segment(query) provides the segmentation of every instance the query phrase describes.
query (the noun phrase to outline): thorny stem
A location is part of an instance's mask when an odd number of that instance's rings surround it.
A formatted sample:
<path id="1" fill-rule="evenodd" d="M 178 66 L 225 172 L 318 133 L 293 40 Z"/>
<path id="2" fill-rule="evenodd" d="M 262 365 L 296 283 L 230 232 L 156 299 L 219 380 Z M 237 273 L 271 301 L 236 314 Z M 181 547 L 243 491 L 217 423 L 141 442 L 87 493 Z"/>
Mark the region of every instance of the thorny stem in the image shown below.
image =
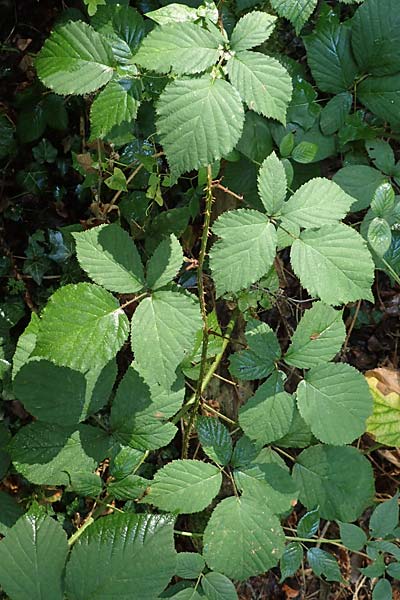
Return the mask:
<path id="1" fill-rule="evenodd" d="M 212 169 L 210 164 L 207 168 L 207 180 L 205 204 L 205 212 L 204 221 L 198 265 L 197 278 L 201 314 L 203 322 L 203 331 L 202 348 L 199 379 L 198 380 L 194 400 L 193 407 L 190 414 L 189 421 L 184 436 L 182 452 L 182 457 L 187 458 L 190 437 L 194 422 L 200 403 L 206 371 L 207 353 L 209 337 L 209 332 L 207 320 L 207 314 L 203 274 L 204 263 L 210 229 L 211 213 L 213 199 L 212 186 Z"/>

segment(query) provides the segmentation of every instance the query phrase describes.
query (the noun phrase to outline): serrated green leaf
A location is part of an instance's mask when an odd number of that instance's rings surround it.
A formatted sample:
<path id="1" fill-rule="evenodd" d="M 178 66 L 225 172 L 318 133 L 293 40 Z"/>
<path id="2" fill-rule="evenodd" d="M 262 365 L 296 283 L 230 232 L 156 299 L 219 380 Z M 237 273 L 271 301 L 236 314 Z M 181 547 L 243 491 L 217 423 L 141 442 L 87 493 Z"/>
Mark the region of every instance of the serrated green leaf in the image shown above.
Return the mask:
<path id="1" fill-rule="evenodd" d="M 380 172 L 373 168 L 365 165 L 350 165 L 341 169 L 334 175 L 333 180 L 347 193 L 355 199 L 351 209 L 353 211 L 363 210 L 369 206 L 374 196 L 376 189 L 388 180 Z"/>
<path id="2" fill-rule="evenodd" d="M 399 110 L 400 106 L 400 74 L 381 77 L 369 77 L 362 81 L 357 88 L 357 92 L 358 98 L 371 112 L 385 120 L 390 122 L 393 126 L 398 127 L 400 124 Z"/>
<path id="3" fill-rule="evenodd" d="M 136 50 L 140 43 L 146 31 L 143 17 L 137 10 L 129 6 L 116 3 L 108 3 L 105 7 L 101 6 L 91 20 L 92 26 L 108 40 L 116 60 L 120 63 L 128 65 L 132 63 L 132 55 Z"/>
<path id="4" fill-rule="evenodd" d="M 342 578 L 337 561 L 333 555 L 319 548 L 316 547 L 308 549 L 307 554 L 307 558 L 311 568 L 318 577 L 324 576 L 327 581 L 336 581 L 341 582 Z"/>
<path id="5" fill-rule="evenodd" d="M 313 162 L 317 154 L 318 150 L 318 145 L 312 142 L 306 141 L 302 141 L 296 145 L 292 152 L 291 158 L 298 163 L 307 164 Z"/>
<path id="6" fill-rule="evenodd" d="M 245 120 L 241 137 L 236 146 L 236 150 L 255 163 L 260 163 L 272 152 L 273 146 L 273 142 L 268 121 L 260 115 L 248 109 L 245 116 Z"/>
<path id="7" fill-rule="evenodd" d="M 149 386 L 140 376 L 134 368 L 130 366 L 118 387 L 111 409 L 111 427 L 115 438 L 125 445 L 140 450 L 154 450 L 167 445 L 176 434 L 176 427 L 166 420 L 178 411 L 183 402 L 184 389 L 178 381 L 172 390 L 163 390 L 157 384 L 156 389 Z"/>
<path id="8" fill-rule="evenodd" d="M 319 89 L 322 91 L 336 94 L 342 92 L 346 92 L 353 83 L 355 78 L 359 71 L 357 65 L 354 60 L 351 47 L 351 27 L 346 24 L 340 24 L 328 20 L 312 34 L 304 39 L 307 52 L 308 64 Z"/>
<path id="9" fill-rule="evenodd" d="M 167 73 L 171 70 L 178 75 L 200 73 L 216 63 L 221 53 L 225 40 L 217 30 L 209 31 L 191 22 L 169 24 L 155 28 L 146 36 L 134 58 L 135 62 L 144 68 L 161 73 Z"/>
<path id="10" fill-rule="evenodd" d="M 276 119 L 285 125 L 287 108 L 291 98 L 292 90 L 291 78 L 285 68 L 275 59 L 260 53 L 251 51 L 240 51 L 226 63 L 230 80 L 250 109 L 267 117 Z"/>
<path id="11" fill-rule="evenodd" d="M 8 531 L 17 521 L 21 517 L 24 512 L 23 508 L 16 500 L 13 496 L 0 490 L 0 534 L 4 536 L 8 533 Z"/>
<path id="12" fill-rule="evenodd" d="M 282 437 L 288 433 L 292 421 L 294 408 L 294 400 L 292 396 L 284 391 L 281 378 L 273 374 L 269 379 L 258 388 L 254 396 L 249 399 L 239 410 L 239 422 L 244 432 L 248 437 L 265 445 Z"/>
<path id="13" fill-rule="evenodd" d="M 51 297 L 42 314 L 35 355 L 49 359 L 62 366 L 66 366 L 80 371 L 84 371 L 104 365 L 114 358 L 128 336 L 129 330 L 128 319 L 115 298 L 105 290 L 95 285 L 87 283 L 80 283 L 67 285 L 57 290 Z"/>
<path id="14" fill-rule="evenodd" d="M 276 231 L 265 215 L 257 211 L 246 209 L 240 209 L 223 213 L 213 225 L 213 233 L 223 239 L 216 242 L 210 252 L 210 264 L 219 297 L 228 291 L 236 292 L 246 287 L 266 274 L 272 265 L 276 254 Z"/>
<path id="15" fill-rule="evenodd" d="M 131 474 L 123 478 L 112 482 L 107 485 L 107 492 L 114 498 L 120 500 L 134 500 L 143 495 L 150 483 L 150 481 L 137 475 Z"/>
<path id="16" fill-rule="evenodd" d="M 296 542 L 292 542 L 286 545 L 284 552 L 281 558 L 280 563 L 281 577 L 280 582 L 282 582 L 287 578 L 294 575 L 297 571 L 302 563 L 303 557 L 303 551 L 302 546 Z"/>
<path id="17" fill-rule="evenodd" d="M 239 469 L 234 471 L 235 481 L 239 490 L 243 491 L 244 495 L 253 499 L 257 499 L 263 504 L 265 503 L 272 512 L 279 515 L 291 510 L 297 499 L 298 493 L 294 482 L 289 473 L 276 464 L 258 464 L 255 462 L 248 467 Z"/>
<path id="18" fill-rule="evenodd" d="M 9 449 L 15 469 L 31 482 L 40 485 L 68 485 L 74 473 L 83 471 L 92 472 L 97 466 L 99 462 L 105 458 L 109 444 L 109 439 L 103 430 L 86 425 L 79 425 L 77 429 L 39 422 L 35 422 L 20 429 L 9 445 Z"/>
<path id="19" fill-rule="evenodd" d="M 274 443 L 279 447 L 294 448 L 304 448 L 310 445 L 315 439 L 308 425 L 301 416 L 296 405 L 293 412 L 293 418 L 288 433 Z"/>
<path id="20" fill-rule="evenodd" d="M 218 493 L 222 483 L 222 476 L 218 467 L 196 460 L 187 459 L 172 461 L 158 471 L 150 485 L 150 490 L 144 500 L 163 510 L 187 514 L 201 511 L 208 506 Z"/>
<path id="21" fill-rule="evenodd" d="M 205 562 L 202 556 L 195 552 L 181 552 L 177 554 L 177 558 L 176 575 L 184 579 L 197 579 L 204 569 L 205 567 Z"/>
<path id="22" fill-rule="evenodd" d="M 85 531 L 73 547 L 66 571 L 66 585 L 68 598 L 72 600 L 87 600 L 92 597 L 98 600 L 108 600 L 113 597 L 122 600 L 130 600 L 134 597 L 141 598 L 156 598 L 166 586 L 175 572 L 176 556 L 173 540 L 173 519 L 168 515 L 124 514 L 116 513 L 98 520 Z"/>
<path id="23" fill-rule="evenodd" d="M 317 4 L 317 0 L 271 0 L 271 4 L 277 11 L 280 16 L 289 20 L 295 28 L 297 34 L 299 34 L 303 26 L 308 20 L 315 9 Z"/>
<path id="24" fill-rule="evenodd" d="M 350 92 L 343 92 L 336 95 L 326 104 L 321 113 L 320 125 L 322 132 L 326 135 L 331 135 L 337 132 L 345 123 L 346 117 L 350 112 L 354 98 Z"/>
<path id="25" fill-rule="evenodd" d="M 129 122 L 136 118 L 139 103 L 120 83 L 112 81 L 101 91 L 92 104 L 90 113 L 91 135 L 92 140 L 104 138 L 114 127 L 119 125 L 124 122 Z"/>
<path id="26" fill-rule="evenodd" d="M 368 241 L 372 249 L 377 253 L 379 257 L 383 257 L 389 248 L 391 244 L 392 239 L 391 228 L 388 222 L 384 219 L 379 217 L 375 217 L 370 223 L 368 229 L 367 235 Z"/>
<path id="27" fill-rule="evenodd" d="M 259 453 L 260 449 L 258 445 L 251 441 L 247 436 L 244 435 L 239 438 L 240 439 L 236 442 L 230 463 L 234 467 L 245 467 L 252 463 Z"/>
<path id="28" fill-rule="evenodd" d="M 375 139 L 373 140 L 367 140 L 365 144 L 366 149 L 370 158 L 378 169 L 389 175 L 391 174 L 395 166 L 395 156 L 392 148 L 389 142 L 379 139 Z"/>
<path id="29" fill-rule="evenodd" d="M 133 316 L 131 340 L 137 368 L 145 380 L 157 382 L 165 391 L 169 389 L 176 379 L 176 370 L 188 352 L 193 348 L 196 334 L 202 325 L 198 303 L 194 297 L 188 294 L 171 291 L 157 291 L 152 296 L 145 299 L 140 303 Z"/>
<path id="30" fill-rule="evenodd" d="M 116 479 L 122 479 L 126 477 L 136 470 L 142 463 L 146 457 L 144 451 L 135 449 L 121 444 L 115 444 L 112 451 L 109 468 L 110 475 Z"/>
<path id="31" fill-rule="evenodd" d="M 112 78 L 114 70 L 114 61 L 111 49 L 107 41 L 89 25 L 80 21 L 70 22 L 65 25 L 56 29 L 46 41 L 38 55 L 35 62 L 37 73 L 42 82 L 59 94 L 85 94 L 96 90 L 106 84 Z"/>
<path id="32" fill-rule="evenodd" d="M 13 377 L 13 380 L 20 369 L 27 361 L 33 352 L 36 345 L 37 337 L 39 331 L 40 321 L 36 313 L 32 312 L 30 321 L 23 333 L 19 337 L 13 359 L 12 379 Z"/>
<path id="33" fill-rule="evenodd" d="M 102 225 L 83 232 L 72 234 L 76 242 L 77 257 L 81 266 L 95 282 L 111 291 L 121 293 L 134 293 L 139 291 L 145 286 L 143 268 L 139 254 L 135 245 L 128 233 L 115 223 L 110 225 Z"/>
<path id="34" fill-rule="evenodd" d="M 370 533 L 374 537 L 379 538 L 384 537 L 392 533 L 399 523 L 399 507 L 398 503 L 399 495 L 398 493 L 392 498 L 382 503 L 377 506 L 371 516 L 369 524 Z"/>
<path id="35" fill-rule="evenodd" d="M 238 600 L 238 596 L 232 581 L 220 573 L 212 572 L 208 572 L 201 580 L 202 589 L 207 599 L 208 600 Z"/>
<path id="36" fill-rule="evenodd" d="M 268 215 L 272 216 L 279 212 L 285 200 L 287 189 L 287 181 L 285 169 L 283 163 L 278 158 L 274 151 L 263 162 L 259 171 L 258 178 L 258 187 L 259 195 Z"/>
<path id="37" fill-rule="evenodd" d="M 284 221 L 293 225 L 297 225 L 305 229 L 333 223 L 337 222 L 343 218 L 349 210 L 353 202 L 353 198 L 344 192 L 337 184 L 330 180 L 323 178 L 315 178 L 302 185 L 291 197 L 288 201 L 284 203 L 281 211 Z"/>
<path id="38" fill-rule="evenodd" d="M 229 463 L 232 453 L 232 440 L 228 430 L 218 419 L 210 417 L 198 417 L 196 424 L 197 435 L 205 453 L 213 460 L 217 463 L 224 466 Z"/>
<path id="39" fill-rule="evenodd" d="M 312 538 L 317 532 L 319 528 L 320 522 L 319 509 L 317 509 L 310 511 L 303 515 L 299 521 L 297 528 L 297 536 L 304 538 Z"/>
<path id="40" fill-rule="evenodd" d="M 371 210 L 379 217 L 389 217 L 392 213 L 393 209 L 395 206 L 395 196 L 394 191 L 390 183 L 385 183 L 377 187 L 371 203 Z"/>
<path id="41" fill-rule="evenodd" d="M 211 515 L 204 533 L 203 544 L 203 555 L 210 569 L 220 572 L 228 577 L 243 580 L 263 572 L 276 565 L 284 549 L 284 535 L 278 519 L 272 513 L 266 505 L 258 500 L 247 496 L 239 498 L 233 497 L 226 498 L 219 503 Z"/>
<path id="42" fill-rule="evenodd" d="M 41 515 L 27 514 L 19 519 L 0 544 L 0 584 L 5 593 L 15 600 L 60 600 L 64 597 L 63 588 L 63 571 L 68 552 L 67 538 L 62 526 L 50 517 Z"/>
<path id="43" fill-rule="evenodd" d="M 184 257 L 181 246 L 175 235 L 171 234 L 168 238 L 164 239 L 157 247 L 147 264 L 146 284 L 151 290 L 156 290 L 164 286 L 172 280 L 177 274 L 182 265 Z"/>
<path id="44" fill-rule="evenodd" d="M 230 356 L 230 370 L 233 375 L 243 380 L 250 380 L 264 378 L 271 374 L 275 367 L 275 363 L 281 357 L 281 349 L 276 335 L 268 325 L 254 319 L 249 319 L 246 328 L 246 339 L 250 348 L 236 353 Z"/>
<path id="45" fill-rule="evenodd" d="M 178 79 L 166 86 L 160 97 L 157 107 L 157 130 L 172 170 L 179 174 L 210 164 L 231 152 L 240 138 L 243 126 L 244 116 L 243 106 L 239 95 L 235 88 L 225 81 L 220 79 L 212 80 L 208 74 L 200 78 L 192 79 Z"/>
<path id="46" fill-rule="evenodd" d="M 368 505 L 370 505 L 374 496 L 374 480 L 372 468 L 369 462 L 356 448 L 349 446 L 339 447 L 316 445 L 305 450 L 298 456 L 293 471 L 293 477 L 300 492 L 300 501 L 309 509 L 313 509 L 318 505 L 321 518 L 349 522 L 356 520 Z M 354 477 L 357 473 L 357 487 L 354 486 Z"/>
<path id="47" fill-rule="evenodd" d="M 291 261 L 294 271 L 299 278 L 301 283 L 312 296 L 318 296 L 327 304 L 337 305 L 347 303 L 361 298 L 372 301 L 373 299 L 371 288 L 374 277 L 374 267 L 372 259 L 365 242 L 357 232 L 348 226 L 339 223 L 325 225 L 317 229 L 305 230 L 294 242 L 291 249 Z M 357 256 L 357 269 L 354 263 L 353 256 Z"/>
<path id="48" fill-rule="evenodd" d="M 305 311 L 292 337 L 290 346 L 285 356 L 285 361 L 290 364 L 299 368 L 310 368 L 327 362 L 334 358 L 341 348 L 346 336 L 346 332 L 342 316 L 342 312 L 335 310 L 331 307 L 321 302 L 316 302 L 311 309 Z"/>
<path id="49" fill-rule="evenodd" d="M 174 23 L 181 23 L 189 21 L 196 21 L 199 17 L 196 9 L 182 4 L 172 3 L 157 9 L 146 13 L 146 16 L 162 26 Z"/>
<path id="50" fill-rule="evenodd" d="M 102 480 L 98 474 L 83 471 L 81 472 L 77 471 L 70 476 L 70 484 L 67 489 L 71 492 L 71 489 L 81 496 L 87 496 L 91 497 L 96 498 L 101 494 L 102 490 Z"/>
<path id="51" fill-rule="evenodd" d="M 349 550 L 354 551 L 359 551 L 363 549 L 367 541 L 367 536 L 363 530 L 359 526 L 347 523 L 339 522 L 340 536 L 342 542 Z"/>
<path id="52" fill-rule="evenodd" d="M 362 374 L 348 364 L 331 363 L 312 368 L 297 388 L 297 404 L 303 419 L 307 422 L 315 436 L 324 443 L 335 445 L 349 444 L 366 431 L 366 420 L 372 412 L 372 398 L 367 384 Z"/>
<path id="53" fill-rule="evenodd" d="M 231 36 L 230 43 L 231 47 L 235 52 L 239 52 L 250 49 L 261 44 L 269 38 L 275 26 L 276 17 L 260 11 L 253 11 L 241 17 L 235 26 Z"/>

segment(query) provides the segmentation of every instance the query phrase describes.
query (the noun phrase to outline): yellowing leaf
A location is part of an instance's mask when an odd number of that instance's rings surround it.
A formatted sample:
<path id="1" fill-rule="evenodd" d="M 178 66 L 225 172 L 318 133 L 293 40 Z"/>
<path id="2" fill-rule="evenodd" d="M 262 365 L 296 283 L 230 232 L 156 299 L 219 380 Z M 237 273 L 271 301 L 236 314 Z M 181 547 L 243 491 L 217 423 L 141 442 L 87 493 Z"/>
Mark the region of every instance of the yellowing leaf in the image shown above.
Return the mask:
<path id="1" fill-rule="evenodd" d="M 367 422 L 367 431 L 373 435 L 378 442 L 391 446 L 400 446 L 400 372 L 395 370 L 384 368 L 380 368 L 366 372 L 366 378 L 372 394 L 374 403 L 373 408 L 373 413 Z"/>

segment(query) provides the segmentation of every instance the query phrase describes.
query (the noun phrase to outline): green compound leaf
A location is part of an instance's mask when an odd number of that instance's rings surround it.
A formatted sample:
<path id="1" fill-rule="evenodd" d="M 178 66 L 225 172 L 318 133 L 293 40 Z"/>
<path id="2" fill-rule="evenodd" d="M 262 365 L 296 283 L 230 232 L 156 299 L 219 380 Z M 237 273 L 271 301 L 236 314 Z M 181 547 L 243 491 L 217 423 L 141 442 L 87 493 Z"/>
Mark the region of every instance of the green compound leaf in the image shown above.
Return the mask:
<path id="1" fill-rule="evenodd" d="M 9 445 L 10 453 L 15 469 L 31 482 L 40 485 L 68 485 L 72 476 L 76 473 L 80 474 L 84 471 L 91 473 L 96 468 L 99 462 L 105 458 L 109 444 L 109 439 L 103 430 L 86 425 L 79 425 L 77 429 L 39 422 L 35 422 L 20 429 Z"/>
<path id="2" fill-rule="evenodd" d="M 359 234 L 348 226 L 339 223 L 335 224 L 325 225 L 318 229 L 312 229 L 302 232 L 299 238 L 294 241 L 291 250 L 291 261 L 294 271 L 299 278 L 301 283 L 312 296 L 318 296 L 327 304 L 338 305 L 357 300 L 361 298 L 373 301 L 371 289 L 374 276 L 374 264 L 365 242 Z M 357 256 L 357 264 L 354 263 L 354 256 Z"/>
<path id="3" fill-rule="evenodd" d="M 288 201 L 283 204 L 282 213 L 283 220 L 293 226 L 297 225 L 305 229 L 333 223 L 339 221 L 346 215 L 354 201 L 352 197 L 347 194 L 334 182 L 323 178 L 315 178 L 302 185 L 291 197 Z"/>
<path id="4" fill-rule="evenodd" d="M 301 544 L 296 542 L 292 542 L 286 545 L 285 549 L 280 561 L 281 578 L 280 581 L 281 583 L 287 578 L 292 576 L 296 573 L 300 566 L 302 562 L 303 558 L 303 550 Z"/>
<path id="5" fill-rule="evenodd" d="M 68 547 L 66 535 L 62 527 L 56 520 L 44 515 L 26 514 L 17 521 L 7 534 L 6 538 L 0 543 L 0 584 L 5 593 L 14 600 L 60 600 L 64 599 L 63 586 L 63 573 L 68 551 Z"/>
<path id="6" fill-rule="evenodd" d="M 132 347 L 135 357 L 137 369 L 146 381 L 158 383 L 164 390 L 168 390 L 176 380 L 176 370 L 185 357 L 193 348 L 196 334 L 202 328 L 202 323 L 198 303 L 194 297 L 188 294 L 171 291 L 157 291 L 150 297 L 144 299 L 139 305 L 134 314 L 132 321 Z"/>
<path id="7" fill-rule="evenodd" d="M 372 468 L 368 460 L 355 448 L 350 446 L 338 447 L 316 445 L 305 450 L 300 454 L 293 470 L 293 477 L 300 492 L 300 500 L 309 510 L 319 506 L 319 513 L 321 518 L 346 522 L 355 521 L 371 503 L 374 496 L 374 480 Z M 354 485 L 355 474 L 357 474 L 357 486 Z"/>
<path id="8" fill-rule="evenodd" d="M 337 561 L 331 554 L 319 548 L 310 548 L 307 552 L 307 558 L 310 565 L 315 574 L 319 577 L 323 576 L 328 581 L 336 581 L 341 582 L 342 578 Z"/>
<path id="9" fill-rule="evenodd" d="M 271 4 L 281 17 L 288 19 L 291 22 L 295 29 L 297 34 L 299 34 L 302 28 L 316 8 L 317 0 L 271 0 Z"/>
<path id="10" fill-rule="evenodd" d="M 183 403 L 184 388 L 177 382 L 172 390 L 164 391 L 160 386 L 152 387 L 145 383 L 134 368 L 130 366 L 118 387 L 111 409 L 111 426 L 114 437 L 124 445 L 141 450 L 154 450 L 165 446 L 172 440 L 176 433 L 176 427 L 166 420 L 177 412 Z"/>
<path id="11" fill-rule="evenodd" d="M 112 129 L 115 126 L 119 125 L 124 122 L 129 122 L 135 119 L 139 104 L 137 100 L 118 82 L 110 82 L 100 93 L 93 102 L 90 113 L 91 135 L 92 140 L 104 138 Z"/>
<path id="12" fill-rule="evenodd" d="M 182 265 L 184 258 L 181 246 L 176 236 L 172 234 L 160 243 L 147 263 L 147 267 L 146 282 L 148 287 L 154 291 L 168 284 L 176 276 Z"/>
<path id="13" fill-rule="evenodd" d="M 370 518 L 369 527 L 371 535 L 376 538 L 384 537 L 393 533 L 399 522 L 399 504 L 398 506 L 399 492 L 393 498 L 378 505 L 375 509 Z"/>
<path id="14" fill-rule="evenodd" d="M 354 551 L 359 551 L 363 549 L 367 541 L 367 536 L 365 532 L 359 527 L 352 524 L 339 522 L 340 536 L 342 542 L 349 550 Z"/>
<path id="15" fill-rule="evenodd" d="M 307 52 L 308 63 L 312 73 L 313 77 L 321 91 L 327 92 L 335 94 L 342 92 L 346 92 L 353 83 L 355 78 L 359 71 L 352 54 L 351 45 L 351 27 L 344 24 L 339 24 L 332 21 L 326 21 L 323 25 L 316 30 L 312 35 L 306 37 L 304 40 Z"/>
<path id="16" fill-rule="evenodd" d="M 231 48 L 236 52 L 239 52 L 250 49 L 261 44 L 269 38 L 275 26 L 276 17 L 260 11 L 254 11 L 243 16 L 237 23 L 233 31 L 230 41 Z"/>
<path id="17" fill-rule="evenodd" d="M 208 506 L 219 491 L 222 483 L 222 476 L 219 468 L 213 465 L 196 460 L 173 460 L 158 471 L 150 485 L 150 490 L 144 500 L 165 511 L 182 513 L 187 514 L 199 512 Z"/>
<path id="18" fill-rule="evenodd" d="M 284 391 L 282 381 L 279 375 L 273 374 L 269 379 L 258 388 L 254 396 L 249 399 L 240 409 L 239 414 L 239 423 L 244 432 L 250 439 L 255 440 L 263 444 L 263 445 L 279 439 L 288 433 L 293 417 L 294 405 L 294 401 L 292 396 Z"/>
<path id="19" fill-rule="evenodd" d="M 239 95 L 235 88 L 225 81 L 220 79 L 212 80 L 208 74 L 200 78 L 192 79 L 178 79 L 166 86 L 160 97 L 157 107 L 157 130 L 171 168 L 178 175 L 210 164 L 231 152 L 239 140 L 243 128 L 244 116 L 243 106 Z"/>
<path id="20" fill-rule="evenodd" d="M 311 309 L 305 311 L 292 337 L 290 346 L 285 356 L 285 362 L 299 368 L 309 368 L 314 367 L 329 361 L 339 352 L 346 336 L 346 331 L 342 316 L 342 311 L 338 311 L 327 305 L 321 302 L 316 302 Z"/>
<path id="21" fill-rule="evenodd" d="M 106 40 L 90 26 L 80 21 L 74 21 L 56 29 L 46 41 L 36 59 L 35 64 L 38 76 L 44 84 L 59 94 L 85 94 L 96 90 L 106 84 L 112 78 L 114 71 L 114 61 L 111 48 Z"/>
<path id="22" fill-rule="evenodd" d="M 231 458 L 232 452 L 232 440 L 228 430 L 218 419 L 210 417 L 198 417 L 196 424 L 196 429 L 200 443 L 201 443 L 204 451 L 210 458 L 218 464 L 224 466 L 228 464 Z"/>
<path id="23" fill-rule="evenodd" d="M 263 162 L 259 171 L 258 178 L 258 187 L 259 195 L 268 215 L 272 216 L 279 212 L 284 202 L 287 191 L 287 179 L 285 169 L 283 163 L 278 158 L 274 151 Z"/>
<path id="24" fill-rule="evenodd" d="M 335 445 L 340 445 L 350 443 L 365 432 L 367 419 L 372 412 L 372 399 L 367 382 L 361 373 L 347 364 L 336 363 L 323 365 L 312 368 L 297 388 L 297 403 L 303 419 L 307 422 L 315 436 L 324 443 Z"/>
<path id="25" fill-rule="evenodd" d="M 219 573 L 213 572 L 208 572 L 201 580 L 201 586 L 207 600 L 238 600 L 238 596 L 233 583 L 225 576 Z"/>
<path id="26" fill-rule="evenodd" d="M 129 330 L 128 319 L 115 298 L 105 290 L 95 285 L 88 283 L 80 283 L 67 285 L 57 290 L 51 297 L 42 315 L 35 354 L 53 361 L 57 364 L 81 371 L 86 371 L 95 367 L 103 366 L 114 358 L 128 336 Z"/>
<path id="27" fill-rule="evenodd" d="M 171 70 L 178 75 L 200 73 L 215 64 L 219 59 L 225 40 L 215 28 L 212 33 L 198 25 L 188 22 L 165 25 L 154 29 L 146 36 L 134 58 L 135 62 L 144 68 L 161 73 L 167 73 Z"/>
<path id="28" fill-rule="evenodd" d="M 262 501 L 246 496 L 240 498 L 230 497 L 222 500 L 214 510 L 205 530 L 203 540 L 204 544 L 203 555 L 210 569 L 220 572 L 228 577 L 240 580 L 244 580 L 267 570 L 276 565 L 284 549 L 284 534 L 278 519 Z"/>
<path id="29" fill-rule="evenodd" d="M 352 46 L 355 58 L 362 71 L 377 76 L 390 75 L 396 73 L 400 70 L 400 17 L 396 0 L 370 0 L 357 10 L 352 22 Z"/>
<path id="30" fill-rule="evenodd" d="M 195 552 L 181 552 L 177 554 L 177 558 L 176 575 L 181 578 L 186 579 L 196 579 L 201 574 L 205 567 L 205 562 L 202 556 Z"/>
<path id="31" fill-rule="evenodd" d="M 95 282 L 111 291 L 121 293 L 134 293 L 140 291 L 144 286 L 144 277 L 143 268 L 139 254 L 133 241 L 127 232 L 114 223 L 110 225 L 102 225 L 80 233 L 73 233 L 76 243 L 77 258 L 81 266 Z"/>
<path id="32" fill-rule="evenodd" d="M 275 59 L 257 52 L 247 51 L 240 51 L 226 63 L 230 80 L 250 109 L 268 118 L 276 119 L 286 125 L 286 112 L 291 98 L 292 90 L 291 78 L 285 68 Z"/>
<path id="33" fill-rule="evenodd" d="M 255 282 L 268 272 L 273 263 L 276 252 L 277 237 L 275 228 L 268 220 L 266 216 L 257 211 L 248 209 L 240 209 L 223 213 L 213 225 L 213 233 L 223 239 L 216 242 L 210 252 L 210 265 L 215 281 L 218 297 L 228 291 L 237 292 Z"/>
<path id="34" fill-rule="evenodd" d="M 274 332 L 267 324 L 253 319 L 249 319 L 246 329 L 246 339 L 248 343 L 249 349 L 235 353 L 230 358 L 230 370 L 233 375 L 243 380 L 250 380 L 264 378 L 271 374 L 275 368 L 275 364 L 281 355 L 281 349 L 277 338 Z"/>
<path id="35" fill-rule="evenodd" d="M 358 98 L 371 112 L 385 120 L 389 121 L 393 125 L 398 127 L 400 123 L 399 111 L 400 107 L 400 74 L 381 77 L 369 77 L 360 83 L 357 89 Z"/>
<path id="36" fill-rule="evenodd" d="M 85 531 L 74 545 L 67 565 L 66 578 L 67 596 L 72 600 L 87 600 L 92 597 L 98 600 L 109 600 L 114 597 L 120 600 L 130 600 L 134 597 L 141 598 L 157 598 L 175 573 L 176 557 L 173 540 L 173 519 L 167 515 L 123 514 L 115 513 L 98 520 Z"/>

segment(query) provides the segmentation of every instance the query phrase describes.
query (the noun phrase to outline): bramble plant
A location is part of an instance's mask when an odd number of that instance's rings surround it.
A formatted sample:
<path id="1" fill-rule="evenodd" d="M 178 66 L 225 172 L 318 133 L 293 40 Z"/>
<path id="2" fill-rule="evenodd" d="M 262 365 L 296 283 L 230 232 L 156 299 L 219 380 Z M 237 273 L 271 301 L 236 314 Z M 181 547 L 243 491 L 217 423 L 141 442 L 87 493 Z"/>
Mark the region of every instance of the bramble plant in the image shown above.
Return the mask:
<path id="1" fill-rule="evenodd" d="M 20 307 L 5 306 L 0 314 L 4 349 L 1 365 L 4 400 L 18 400 L 28 415 L 17 424 L 0 421 L 0 475 L 19 474 L 31 492 L 19 502 L 4 489 L 0 494 L 0 586 L 11 600 L 191 599 L 232 600 L 238 597 L 234 583 L 279 567 L 281 582 L 295 574 L 305 560 L 318 578 L 349 587 L 334 552 L 339 548 L 358 554 L 365 561 L 359 571 L 372 582 L 374 600 L 392 598 L 391 581 L 400 577 L 398 494 L 378 503 L 371 461 L 357 442 L 367 431 L 383 444 L 400 445 L 399 397 L 384 404 L 365 376 L 346 361 L 346 348 L 362 301 L 372 302 L 376 268 L 400 283 L 400 168 L 390 141 L 400 139 L 400 16 L 395 0 L 368 0 L 317 5 L 317 0 L 273 0 L 266 6 L 253 2 L 168 4 L 142 13 L 125 2 L 85 0 L 89 17 L 73 14 L 59 21 L 35 58 L 36 75 L 47 91 L 38 91 L 28 109 L 22 101 L 21 124 L 26 143 L 35 142 L 32 165 L 18 176 L 33 194 L 44 188 L 60 151 L 44 136 L 53 105 L 65 111 L 63 96 L 89 106 L 90 136 L 83 151 L 73 145 L 70 168 L 84 178 L 79 193 L 91 194 L 93 218 L 46 235 L 41 229 L 29 238 L 25 269 L 38 285 L 64 263 L 61 285 L 52 289 L 13 346 L 10 331 L 24 317 Z M 303 37 L 312 83 L 279 43 L 281 19 Z M 207 391 L 216 379 L 246 393 L 237 405 L 214 403 Z M 0 159 L 15 154 L 14 130 L 7 118 L 1 117 Z M 280 308 L 288 277 L 301 296 L 287 299 L 296 308 L 289 323 Z M 322 160 L 341 153 L 344 163 L 331 180 L 318 170 Z M 358 305 L 350 331 L 343 315 L 349 302 Z M 27 124 L 33 110 L 43 119 L 33 132 Z M 280 332 L 273 312 L 281 314 L 286 334 Z M 64 510 L 50 508 L 62 499 Z M 191 551 L 181 551 L 186 539 Z"/>

